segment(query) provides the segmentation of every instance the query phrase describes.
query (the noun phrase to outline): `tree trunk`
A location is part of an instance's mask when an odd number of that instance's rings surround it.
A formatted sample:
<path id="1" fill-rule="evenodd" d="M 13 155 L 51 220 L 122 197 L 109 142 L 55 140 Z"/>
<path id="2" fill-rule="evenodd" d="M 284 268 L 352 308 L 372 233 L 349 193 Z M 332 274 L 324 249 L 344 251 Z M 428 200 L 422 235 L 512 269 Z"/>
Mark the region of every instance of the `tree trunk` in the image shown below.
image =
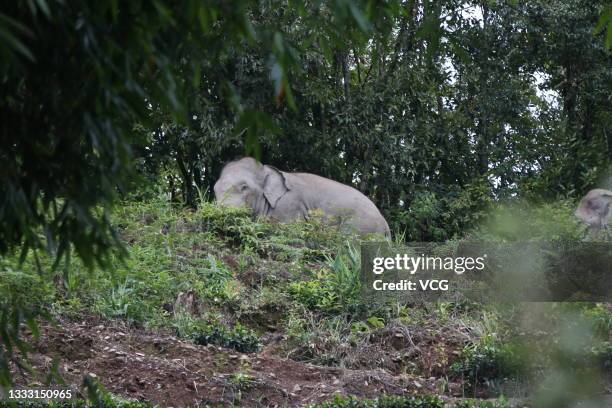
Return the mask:
<path id="1" fill-rule="evenodd" d="M 342 69 L 343 81 L 344 93 L 345 101 L 348 102 L 350 101 L 350 93 L 349 89 L 350 81 L 348 65 L 348 52 L 342 52 L 341 57 L 341 65 Z"/>
<path id="2" fill-rule="evenodd" d="M 185 204 L 190 207 L 195 207 L 195 197 L 193 185 L 193 181 L 192 176 L 188 170 L 184 162 L 181 151 L 177 151 L 176 161 L 180 172 L 183 179 L 183 199 Z"/>

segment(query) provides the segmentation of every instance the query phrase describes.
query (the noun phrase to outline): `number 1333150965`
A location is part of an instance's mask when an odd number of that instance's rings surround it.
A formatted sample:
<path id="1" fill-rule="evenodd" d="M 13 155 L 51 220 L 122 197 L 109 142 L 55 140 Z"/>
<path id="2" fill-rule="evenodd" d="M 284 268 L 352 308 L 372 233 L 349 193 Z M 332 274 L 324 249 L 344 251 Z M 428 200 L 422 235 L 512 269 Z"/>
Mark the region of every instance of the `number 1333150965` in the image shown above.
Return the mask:
<path id="1" fill-rule="evenodd" d="M 26 388 L 22 389 L 10 389 L 6 391 L 4 397 L 10 400 L 23 400 L 40 399 L 44 400 L 57 399 L 71 399 L 74 395 L 73 391 L 69 389 L 39 389 Z"/>

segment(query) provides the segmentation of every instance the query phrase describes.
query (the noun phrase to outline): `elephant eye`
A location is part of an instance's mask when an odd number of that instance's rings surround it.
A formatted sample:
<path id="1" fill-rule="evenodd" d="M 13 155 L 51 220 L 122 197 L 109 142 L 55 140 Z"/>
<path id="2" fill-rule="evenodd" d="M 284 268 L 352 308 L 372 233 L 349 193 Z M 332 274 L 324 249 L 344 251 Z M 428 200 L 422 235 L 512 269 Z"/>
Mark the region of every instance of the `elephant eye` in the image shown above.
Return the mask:
<path id="1" fill-rule="evenodd" d="M 244 184 L 240 186 L 240 191 L 243 192 L 247 190 L 248 189 L 248 185 Z"/>

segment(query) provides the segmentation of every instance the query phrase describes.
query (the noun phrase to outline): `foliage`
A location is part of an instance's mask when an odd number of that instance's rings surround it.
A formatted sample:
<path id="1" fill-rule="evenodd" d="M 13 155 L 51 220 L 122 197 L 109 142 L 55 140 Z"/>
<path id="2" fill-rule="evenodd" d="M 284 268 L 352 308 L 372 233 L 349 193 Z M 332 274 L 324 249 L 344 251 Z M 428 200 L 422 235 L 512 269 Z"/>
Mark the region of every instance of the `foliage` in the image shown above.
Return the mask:
<path id="1" fill-rule="evenodd" d="M 289 289 L 290 294 L 299 302 L 310 309 L 317 309 L 330 314 L 349 311 L 355 312 L 359 305 L 358 300 L 361 269 L 360 255 L 358 250 L 348 242 L 342 251 L 338 253 L 334 259 L 328 258 L 328 268 L 319 270 L 314 279 L 291 283 Z"/>
<path id="2" fill-rule="evenodd" d="M 228 95 L 226 107 L 236 119 L 238 133 L 245 131 L 253 138 L 254 129 L 271 127 L 267 115 L 245 108 L 232 83 L 235 78 L 229 73 L 210 72 L 211 67 L 227 67 L 228 59 L 239 58 L 252 46 L 271 61 L 258 80 L 272 78 L 270 98 L 296 107 L 287 74 L 297 66 L 296 48 L 285 40 L 279 27 L 253 22 L 262 11 L 257 1 L 244 1 L 231 7 L 215 2 L 190 1 L 180 5 L 158 0 L 152 8 L 145 2 L 131 2 L 125 5 L 112 1 L 64 3 L 17 1 L 3 8 L 0 28 L 4 39 L 0 51 L 6 61 L 0 69 L 2 81 L 2 142 L 0 156 L 5 164 L 1 184 L 0 253 L 5 253 L 14 245 L 22 244 L 24 250 L 43 247 L 43 241 L 61 257 L 72 246 L 87 265 L 104 264 L 108 249 L 117 242 L 108 221 L 107 207 L 113 200 L 115 187 L 126 188 L 131 166 L 131 144 L 144 135 L 133 130 L 156 122 L 150 113 L 162 111 L 165 118 L 175 122 L 161 130 L 170 136 L 173 129 L 191 122 L 193 93 L 213 86 Z M 348 3 L 337 1 L 321 11 L 326 18 L 306 19 L 307 23 L 323 30 L 312 30 L 313 35 L 327 34 L 331 37 L 315 38 L 331 47 L 338 37 L 337 26 L 364 41 L 359 33 L 371 32 L 371 23 L 385 24 L 385 12 L 393 12 L 394 3 L 381 9 L 371 7 L 371 2 Z M 305 3 L 297 2 L 297 15 L 306 16 L 309 11 Z M 37 234 L 42 226 L 44 240 Z M 104 211 L 96 210 L 102 204 Z"/>
<path id="3" fill-rule="evenodd" d="M 81 310 L 139 325 L 162 326 L 171 324 L 172 303 L 179 292 L 192 289 L 202 303 L 215 311 L 249 311 L 253 299 L 246 287 L 260 285 L 289 299 L 289 315 L 305 307 L 317 319 L 337 314 L 345 326 L 375 328 L 390 321 L 375 314 L 361 316 L 357 292 L 358 263 L 343 236 L 314 220 L 289 226 L 258 222 L 243 210 L 221 210 L 207 202 L 224 163 L 245 152 L 287 171 L 310 171 L 352 185 L 367 194 L 383 212 L 400 241 L 439 241 L 460 237 L 486 220 L 489 224 L 473 233 L 489 240 L 549 239 L 572 242 L 585 236 L 571 214 L 577 199 L 592 186 L 611 188 L 610 34 L 612 30 L 608 1 L 539 0 L 530 2 L 415 1 L 332 0 L 323 2 L 195 1 L 180 2 L 52 1 L 19 0 L 5 5 L 0 13 L 0 160 L 0 339 L 0 386 L 10 383 L 7 361 L 28 350 L 18 336 L 24 323 L 36 334 L 35 318 L 41 311 L 77 315 Z M 220 343 L 255 344 L 250 331 L 203 326 L 203 335 Z M 502 364 L 506 354 L 494 347 L 467 357 L 476 366 Z M 599 334 L 609 331 L 609 315 L 599 311 L 587 311 Z M 120 196 L 142 199 L 140 204 L 124 203 L 115 214 L 110 209 Z M 597 345 L 596 360 L 610 358 L 606 345 Z M 179 211 L 182 204 L 200 208 L 194 211 Z M 305 274 L 306 278 L 292 283 L 286 281 Z M 120 246 L 129 246 L 130 259 Z"/>
<path id="4" fill-rule="evenodd" d="M 481 222 L 492 207 L 492 200 L 487 182 L 481 179 L 461 189 L 451 187 L 446 191 L 426 191 L 416 192 L 409 209 L 390 210 L 392 219 L 393 229 L 397 231 L 404 227 L 403 231 L 406 237 L 419 241 L 423 240 L 442 241 L 462 236 L 466 230 Z"/>
<path id="5" fill-rule="evenodd" d="M 92 406 L 84 400 L 66 400 L 62 401 L 18 401 L 14 402 L 0 401 L 0 408 L 86 408 Z M 120 399 L 110 399 L 100 402 L 93 406 L 100 408 L 152 408 L 152 405 L 144 402 Z"/>
<path id="6" fill-rule="evenodd" d="M 474 237 L 479 239 L 505 242 L 532 241 L 576 242 L 586 237 L 586 228 L 573 216 L 574 206 L 571 201 L 558 201 L 554 203 L 547 203 L 539 205 L 526 202 L 515 201 L 510 203 L 496 205 L 476 231 L 473 232 Z"/>
<path id="7" fill-rule="evenodd" d="M 459 362 L 454 363 L 451 369 L 455 375 L 459 375 L 465 380 L 469 387 L 474 388 L 478 385 L 485 384 L 492 388 L 496 383 L 512 378 L 516 378 L 523 374 L 527 367 L 524 354 L 519 345 L 510 343 L 492 343 L 485 340 L 464 350 Z"/>
<path id="8" fill-rule="evenodd" d="M 605 40 L 606 48 L 608 49 L 612 48 L 612 5 L 608 5 L 603 9 L 594 32 L 599 33 L 605 30 L 606 34 L 604 35 L 606 36 Z"/>
<path id="9" fill-rule="evenodd" d="M 152 111 L 155 126 L 144 129 L 150 139 L 140 148 L 148 177 L 159 180 L 175 200 L 196 204 L 192 184 L 209 195 L 224 164 L 244 152 L 245 141 L 230 132 L 235 114 L 223 107 L 226 74 L 233 74 L 233 88 L 245 105 L 256 106 L 270 117 L 272 124 L 246 126 L 261 116 L 253 113 L 241 125 L 258 134 L 262 160 L 286 171 L 308 171 L 351 184 L 367 194 L 382 210 L 394 232 L 405 233 L 407 241 L 439 241 L 458 236 L 480 222 L 493 201 L 517 197 L 538 201 L 577 197 L 593 186 L 606 186 L 610 168 L 610 111 L 606 92 L 612 80 L 609 53 L 599 35 L 593 35 L 598 16 L 606 14 L 603 1 L 505 2 L 427 2 L 416 0 L 400 5 L 388 2 L 384 24 L 372 16 L 375 33 L 366 43 L 364 36 L 314 34 L 305 15 L 326 16 L 333 12 L 333 4 L 306 5 L 305 11 L 281 7 L 272 10 L 264 5 L 252 22 L 256 29 L 273 26 L 282 32 L 283 49 L 295 51 L 303 68 L 291 71 L 291 91 L 299 112 L 278 104 L 273 93 L 265 94 L 269 57 L 260 47 L 246 47 L 242 55 L 227 54 L 224 65 L 208 66 L 206 80 L 193 98 L 192 122 L 176 128 L 163 112 Z M 329 37 L 340 41 L 329 47 Z"/>
<path id="10" fill-rule="evenodd" d="M 193 340 L 196 344 L 205 345 L 211 344 L 234 349 L 241 352 L 248 353 L 258 351 L 260 345 L 258 336 L 251 330 L 239 324 L 237 324 L 231 329 L 216 321 L 208 321 L 201 319 L 194 319 L 186 315 L 178 315 L 175 319 L 175 327 L 179 336 Z"/>
<path id="11" fill-rule="evenodd" d="M 0 264 L 0 293 L 7 294 L 0 299 L 0 306 L 7 307 L 13 304 L 18 304 L 27 305 L 33 311 L 37 311 L 44 310 L 48 305 L 53 297 L 53 289 L 51 284 L 42 276 L 30 268 L 13 268 L 11 264 L 5 265 Z"/>
<path id="12" fill-rule="evenodd" d="M 503 398 L 497 401 L 471 401 L 465 400 L 458 403 L 452 408 L 509 408 L 514 406 L 506 402 Z M 526 408 L 529 405 L 525 405 Z"/>
<path id="13" fill-rule="evenodd" d="M 601 336 L 605 339 L 608 334 L 612 332 L 612 312 L 607 308 L 605 304 L 588 304 L 584 306 L 583 313 L 586 318 L 593 323 L 595 333 Z"/>
<path id="14" fill-rule="evenodd" d="M 390 396 L 384 395 L 374 400 L 360 399 L 354 397 L 336 396 L 330 401 L 311 406 L 311 408 L 440 408 L 451 405 L 445 405 L 441 400 L 436 397 L 427 396 L 405 397 Z M 508 408 L 512 406 L 503 400 L 495 401 L 475 401 L 463 400 L 451 406 L 454 408 Z"/>
<path id="15" fill-rule="evenodd" d="M 443 408 L 445 405 L 443 401 L 434 396 L 418 396 L 414 397 L 392 396 L 388 396 L 384 395 L 376 399 L 372 400 L 336 395 L 331 401 L 311 406 L 311 408 Z"/>
<path id="16" fill-rule="evenodd" d="M 238 324 L 235 327 L 229 330 L 220 325 L 210 325 L 203 327 L 199 333 L 195 336 L 194 343 L 203 345 L 212 344 L 234 349 L 241 352 L 249 353 L 258 351 L 260 345 L 258 337 L 250 330 Z"/>
<path id="17" fill-rule="evenodd" d="M 8 361 L 18 354 L 27 354 L 29 346 L 20 336 L 24 326 L 28 328 L 36 338 L 39 332 L 36 320 L 37 315 L 48 316 L 47 306 L 53 298 L 54 292 L 51 283 L 38 273 L 36 269 L 32 264 L 30 269 L 18 267 L 0 259 L 0 387 L 5 387 L 11 384 L 11 378 Z M 21 362 L 21 367 L 25 370 L 29 369 L 27 362 Z"/>
<path id="18" fill-rule="evenodd" d="M 152 407 L 151 404 L 132 399 L 127 399 L 113 394 L 106 390 L 97 377 L 88 375 L 84 377 L 83 384 L 83 388 L 87 395 L 88 401 L 84 406 L 130 408 L 148 408 Z M 76 405 L 81 407 L 82 400 L 77 400 Z"/>
<path id="19" fill-rule="evenodd" d="M 254 249 L 258 248 L 259 239 L 264 231 L 264 225 L 253 222 L 250 212 L 245 208 L 233 208 L 223 209 L 210 203 L 203 202 L 197 212 L 201 230 L 215 234 L 236 245 L 243 248 Z"/>
<path id="20" fill-rule="evenodd" d="M 283 334 L 277 347 L 293 359 L 321 365 L 354 369 L 375 368 L 403 371 L 427 376 L 440 374 L 463 380 L 466 386 L 479 386 L 495 393 L 506 378 L 512 381 L 523 378 L 526 373 L 556 364 L 565 366 L 572 375 L 585 372 L 588 367 L 606 372 L 610 364 L 610 312 L 604 305 L 568 304 L 567 309 L 586 320 L 585 327 L 574 327 L 570 322 L 578 321 L 573 314 L 566 318 L 560 304 L 537 321 L 536 340 L 523 342 L 515 319 L 492 312 L 490 306 L 467 303 L 439 303 L 434 305 L 390 304 L 374 308 L 363 305 L 359 295 L 360 258 L 356 239 L 321 227 L 318 220 L 293 224 L 263 223 L 247 215 L 205 204 L 197 211 L 176 208 L 162 198 L 148 202 L 126 202 L 112 216 L 131 256 L 124 261 L 114 258 L 111 270 L 101 270 L 92 275 L 84 265 L 72 261 L 67 281 L 62 274 L 44 285 L 32 255 L 18 269 L 18 256 L 3 260 L 0 299 L 22 298 L 30 294 L 29 303 L 60 317 L 95 315 L 107 319 L 117 319 L 131 325 L 174 330 L 179 337 L 200 344 L 211 344 L 244 352 L 256 352 L 269 332 Z M 532 209 L 535 219 L 525 216 L 529 223 L 540 223 L 534 231 L 553 232 L 546 224 L 564 221 L 570 206 L 548 219 L 536 220 L 549 210 Z M 555 344 L 562 331 L 588 333 L 592 330 L 595 341 L 585 341 L 576 349 L 565 343 Z M 182 310 L 176 295 L 190 291 L 193 295 L 193 307 Z M 228 232 L 234 220 L 245 233 L 228 238 Z M 21 323 L 28 323 L 28 315 L 23 314 L 15 326 L 9 325 L 14 334 Z M 40 257 L 43 266 L 52 263 L 52 258 Z M 257 240 L 250 240 L 250 231 L 259 231 Z M 558 324 L 561 328 L 543 327 L 543 322 Z M 505 239 L 516 239 L 512 234 L 499 234 Z M 208 226 L 218 226 L 202 228 L 204 216 Z M 253 242 L 257 246 L 244 245 L 240 242 Z M 528 315 L 536 312 L 531 304 Z M 7 315 L 9 323 L 14 315 Z"/>

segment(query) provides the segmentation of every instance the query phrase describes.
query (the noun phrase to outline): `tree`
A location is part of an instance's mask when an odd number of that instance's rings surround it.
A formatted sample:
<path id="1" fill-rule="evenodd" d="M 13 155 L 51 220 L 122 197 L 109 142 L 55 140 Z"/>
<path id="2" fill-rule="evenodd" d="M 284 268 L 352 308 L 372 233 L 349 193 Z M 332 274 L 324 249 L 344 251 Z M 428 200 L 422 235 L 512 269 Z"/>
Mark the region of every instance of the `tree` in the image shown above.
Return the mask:
<path id="1" fill-rule="evenodd" d="M 604 51 L 601 36 L 592 34 L 603 4 L 566 2 L 536 2 L 424 1 L 401 1 L 369 15 L 370 30 L 345 29 L 333 24 L 335 15 L 329 3 L 311 3 L 304 9 L 260 6 L 250 19 L 256 31 L 275 32 L 275 48 L 287 51 L 291 76 L 290 103 L 283 103 L 282 81 L 270 88 L 267 73 L 283 72 L 274 64 L 281 60 L 257 44 L 250 44 L 239 53 L 227 52 L 220 64 L 203 64 L 201 86 L 190 97 L 192 122 L 178 127 L 162 109 L 152 112 L 154 126 L 144 129 L 149 141 L 143 160 L 152 168 L 164 167 L 164 178 L 175 199 L 193 205 L 197 189 L 210 192 L 224 163 L 237 157 L 256 139 L 259 145 L 246 153 L 261 152 L 261 159 L 282 169 L 314 172 L 353 185 L 373 198 L 396 230 L 407 230 L 409 240 L 444 240 L 474 225 L 490 202 L 520 195 L 535 198 L 575 195 L 595 184 L 606 171 L 610 158 L 605 143 L 609 111 L 606 93 L 610 68 L 609 51 Z M 590 97 L 590 108 L 576 116 L 569 100 L 563 100 L 558 84 L 569 84 L 556 76 L 563 70 L 561 60 L 551 52 L 562 47 L 577 61 L 585 48 L 588 68 L 579 93 Z M 592 142 L 576 145 L 566 125 L 573 115 L 591 128 Z M 227 108 L 226 101 L 240 101 L 246 109 Z M 569 49 L 563 32 L 575 40 Z M 581 157 L 578 161 L 568 158 L 576 153 Z M 556 21 L 573 23 L 556 27 Z M 181 57 L 190 62 L 190 52 Z"/>
<path id="2" fill-rule="evenodd" d="M 73 250 L 88 268 L 106 265 L 111 250 L 120 246 L 109 220 L 108 212 L 118 195 L 134 182 L 133 147 L 143 147 L 141 127 L 150 128 L 157 110 L 173 124 L 161 128 L 152 138 L 170 135 L 175 139 L 165 144 L 180 147 L 164 154 L 181 162 L 187 197 L 193 196 L 192 185 L 205 174 L 191 164 L 199 158 L 193 152 L 203 146 L 191 144 L 183 130 L 193 121 L 191 96 L 213 79 L 201 74 L 206 66 L 230 68 L 249 47 L 256 48 L 271 61 L 261 72 L 266 77 L 279 105 L 286 103 L 295 108 L 288 75 L 298 59 L 274 25 L 254 27 L 251 18 L 260 12 L 260 2 L 252 0 L 237 2 L 187 0 L 179 3 L 167 1 L 69 1 L 21 0 L 4 4 L 0 13 L 0 52 L 2 61 L 0 72 L 0 256 L 19 248 L 23 259 L 30 250 L 44 250 L 55 256 L 56 265 Z M 315 5 L 327 13 L 326 18 L 309 20 L 333 34 L 339 26 L 353 33 L 369 31 L 369 17 L 378 14 L 371 1 L 334 0 L 327 6 Z M 240 125 L 237 133 L 246 131 L 248 146 L 257 147 L 255 129 L 264 128 L 269 119 L 241 102 L 233 91 L 235 75 L 220 71 L 215 85 L 226 90 L 224 103 L 214 102 Z M 6 363 L 19 339 L 22 318 L 33 315 L 23 306 L 11 304 L 10 298 L 0 301 L 0 385 L 7 385 L 10 380 Z M 305 3 L 292 3 L 303 15 L 307 14 Z"/>

